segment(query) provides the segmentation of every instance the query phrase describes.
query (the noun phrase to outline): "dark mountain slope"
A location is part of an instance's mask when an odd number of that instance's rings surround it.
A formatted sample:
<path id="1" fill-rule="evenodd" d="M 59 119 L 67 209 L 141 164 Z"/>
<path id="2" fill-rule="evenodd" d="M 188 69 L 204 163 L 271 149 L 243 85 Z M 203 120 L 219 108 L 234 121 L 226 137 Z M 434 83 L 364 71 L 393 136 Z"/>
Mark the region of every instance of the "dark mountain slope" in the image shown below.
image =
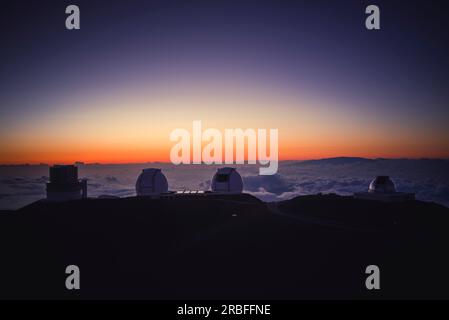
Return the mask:
<path id="1" fill-rule="evenodd" d="M 335 196 L 300 197 L 286 202 L 268 205 L 249 195 L 231 196 L 186 196 L 173 199 L 150 200 L 145 198 L 89 199 L 57 204 L 38 202 L 17 211 L 0 215 L 0 236 L 2 257 L 0 298 L 7 298 L 200 298 L 289 298 L 449 298 L 446 288 L 449 283 L 445 247 L 449 239 L 443 231 L 447 225 L 448 209 L 428 203 L 384 204 Z M 377 264 L 381 270 L 381 290 L 374 292 L 365 289 L 365 267 L 370 264 Z M 70 264 L 79 265 L 81 272 L 81 291 L 69 291 L 65 289 L 65 267 Z"/>

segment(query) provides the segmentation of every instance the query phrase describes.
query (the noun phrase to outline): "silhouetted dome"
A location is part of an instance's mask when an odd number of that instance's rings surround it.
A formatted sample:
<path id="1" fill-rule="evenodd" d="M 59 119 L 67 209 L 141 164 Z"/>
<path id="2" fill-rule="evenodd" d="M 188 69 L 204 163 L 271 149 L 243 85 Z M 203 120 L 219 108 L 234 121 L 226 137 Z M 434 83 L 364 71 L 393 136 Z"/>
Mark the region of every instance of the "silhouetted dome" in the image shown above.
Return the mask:
<path id="1" fill-rule="evenodd" d="M 213 192 L 236 193 L 241 193 L 243 189 L 243 183 L 242 179 L 240 175 L 235 168 L 226 167 L 218 169 L 213 178 L 211 187 Z"/>
<path id="2" fill-rule="evenodd" d="M 367 191 L 374 193 L 392 193 L 396 192 L 395 186 L 391 179 L 387 176 L 378 176 L 370 183 L 369 190 Z"/>
<path id="3" fill-rule="evenodd" d="M 143 170 L 139 176 L 136 183 L 136 192 L 138 196 L 148 196 L 153 194 L 157 194 L 164 193 L 168 191 L 168 184 L 167 180 L 165 176 L 161 171 L 161 169 L 149 168 Z"/>

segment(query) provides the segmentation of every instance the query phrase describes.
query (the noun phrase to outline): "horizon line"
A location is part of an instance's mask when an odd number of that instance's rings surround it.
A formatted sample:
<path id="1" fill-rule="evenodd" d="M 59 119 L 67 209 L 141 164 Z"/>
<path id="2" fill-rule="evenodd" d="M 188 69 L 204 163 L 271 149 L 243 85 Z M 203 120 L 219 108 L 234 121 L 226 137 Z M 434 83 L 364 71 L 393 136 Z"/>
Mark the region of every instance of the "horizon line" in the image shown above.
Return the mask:
<path id="1" fill-rule="evenodd" d="M 66 162 L 68 161 L 54 162 L 53 161 L 48 163 L 46 162 L 15 163 L 0 163 L 0 166 L 36 166 L 65 165 L 129 165 L 152 164 L 169 164 L 174 165 L 173 163 L 164 161 L 131 162 L 88 162 L 80 161 Z M 439 160 L 448 161 L 449 158 L 416 157 L 379 157 L 371 158 L 367 157 L 345 156 L 339 156 L 337 157 L 316 158 L 300 159 L 291 159 L 279 160 L 278 163 L 285 162 L 293 162 L 318 161 L 322 160 L 343 159 L 352 159 L 375 160 Z M 235 164 L 237 163 L 229 164 L 224 163 L 218 164 L 208 164 L 208 166 L 227 165 L 234 166 L 251 165 L 258 166 L 262 166 L 259 164 L 250 164 L 246 162 L 243 164 Z M 188 164 L 180 164 L 174 166 L 189 165 L 205 165 L 205 163 L 201 163 L 197 164 L 190 163 Z"/>

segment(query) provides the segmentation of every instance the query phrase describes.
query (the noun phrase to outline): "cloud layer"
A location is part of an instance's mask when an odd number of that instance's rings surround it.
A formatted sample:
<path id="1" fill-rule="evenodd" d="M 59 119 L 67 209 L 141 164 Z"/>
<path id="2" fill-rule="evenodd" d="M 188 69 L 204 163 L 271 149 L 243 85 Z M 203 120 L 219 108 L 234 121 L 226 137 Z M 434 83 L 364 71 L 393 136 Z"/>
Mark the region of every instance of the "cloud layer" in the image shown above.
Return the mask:
<path id="1" fill-rule="evenodd" d="M 449 206 L 449 160 L 400 160 L 348 158 L 336 158 L 311 161 L 286 161 L 280 163 L 279 172 L 272 176 L 260 176 L 256 167 L 246 165 L 237 167 L 243 178 L 245 192 L 250 193 L 265 201 L 273 201 L 289 199 L 298 195 L 322 193 L 335 193 L 343 195 L 349 195 L 355 192 L 366 191 L 371 180 L 378 175 L 389 175 L 395 183 L 398 191 L 416 193 L 416 199 L 436 202 Z M 176 166 L 169 164 L 137 164 L 133 165 L 87 165 L 79 167 L 79 176 L 88 178 L 88 195 L 94 197 L 105 195 L 121 196 L 135 196 L 135 181 L 143 168 L 152 167 L 161 167 L 169 182 L 169 189 L 174 190 L 188 189 L 193 190 L 208 190 L 217 166 Z M 0 167 L 0 209 L 17 209 L 31 202 L 45 197 L 45 183 L 48 179 L 48 166 L 18 166 L 16 167 Z"/>

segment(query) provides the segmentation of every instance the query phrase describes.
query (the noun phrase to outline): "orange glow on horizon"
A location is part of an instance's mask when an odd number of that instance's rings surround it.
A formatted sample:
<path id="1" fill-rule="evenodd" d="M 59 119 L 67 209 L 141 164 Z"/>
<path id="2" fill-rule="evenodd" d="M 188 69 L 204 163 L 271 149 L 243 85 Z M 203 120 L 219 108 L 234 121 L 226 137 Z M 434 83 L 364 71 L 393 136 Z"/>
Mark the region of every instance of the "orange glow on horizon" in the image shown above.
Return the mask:
<path id="1" fill-rule="evenodd" d="M 248 94 L 237 91 L 206 95 L 207 90 L 201 87 L 198 94 L 191 90 L 174 93 L 149 94 L 144 90 L 141 96 L 137 93 L 99 96 L 94 99 L 68 101 L 65 105 L 44 114 L 24 115 L 10 121 L 3 121 L 0 131 L 0 164 L 73 163 L 77 161 L 88 163 L 125 163 L 170 162 L 170 148 L 176 144 L 168 139 L 170 132 L 177 128 L 184 128 L 192 134 L 192 120 L 202 120 L 202 129 L 215 128 L 223 133 L 225 129 L 279 129 L 279 160 L 300 160 L 347 156 L 374 158 L 449 158 L 449 136 L 444 122 L 424 126 L 423 121 L 403 123 L 393 116 L 378 119 L 375 114 L 360 114 L 326 102 L 306 101 L 299 97 L 260 92 Z"/>
<path id="2" fill-rule="evenodd" d="M 76 162 L 108 164 L 117 164 L 136 163 L 157 162 L 170 163 L 170 157 L 169 159 L 170 145 L 165 148 L 153 149 L 149 148 L 145 150 L 139 149 L 91 150 L 79 150 L 71 152 L 63 152 L 55 150 L 30 153 L 26 152 L 10 152 L 6 154 L 3 151 L 0 155 L 0 164 L 38 164 L 42 163 L 49 164 L 72 164 Z M 367 147 L 363 148 L 327 147 L 322 148 L 316 147 L 297 147 L 291 146 L 279 149 L 279 161 L 292 160 L 303 160 L 329 158 L 344 156 L 351 157 L 376 158 L 440 158 L 449 159 L 449 153 L 436 149 L 428 149 L 425 153 L 419 152 L 415 152 L 398 147 L 392 146 L 388 148 L 382 147 L 377 150 Z M 245 153 L 245 162 L 247 161 L 247 157 Z"/>

